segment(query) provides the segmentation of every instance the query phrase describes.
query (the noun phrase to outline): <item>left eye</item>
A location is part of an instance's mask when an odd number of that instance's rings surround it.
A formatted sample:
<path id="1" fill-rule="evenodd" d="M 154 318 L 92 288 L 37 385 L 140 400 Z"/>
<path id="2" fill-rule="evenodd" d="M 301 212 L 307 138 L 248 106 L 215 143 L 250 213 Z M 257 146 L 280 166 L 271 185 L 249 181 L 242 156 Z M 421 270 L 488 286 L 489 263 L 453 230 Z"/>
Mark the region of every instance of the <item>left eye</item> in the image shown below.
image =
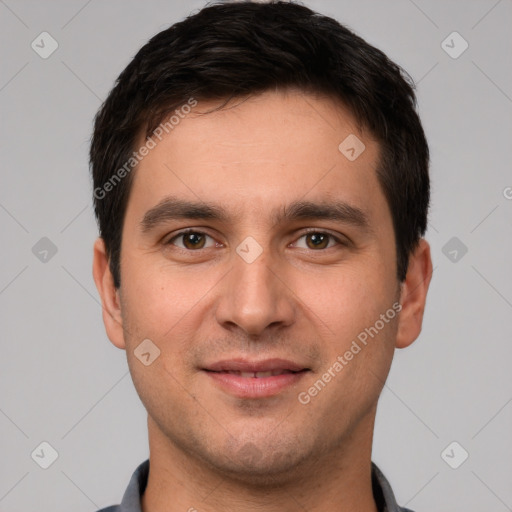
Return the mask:
<path id="1" fill-rule="evenodd" d="M 305 246 L 301 247 L 302 248 L 317 250 L 320 249 L 325 249 L 337 244 L 341 244 L 341 241 L 337 238 L 329 233 L 312 231 L 301 236 L 298 240 L 306 239 Z M 329 243 L 334 241 L 335 243 L 331 244 Z M 293 245 L 297 246 L 297 242 Z"/>
<path id="2" fill-rule="evenodd" d="M 187 232 L 182 232 L 175 236 L 170 239 L 166 244 L 171 244 L 184 249 L 194 250 L 206 248 L 215 245 L 206 246 L 206 238 L 210 238 L 213 242 L 213 238 L 205 233 L 197 231 L 185 231 Z M 181 245 L 174 242 L 178 240 L 182 241 Z"/>

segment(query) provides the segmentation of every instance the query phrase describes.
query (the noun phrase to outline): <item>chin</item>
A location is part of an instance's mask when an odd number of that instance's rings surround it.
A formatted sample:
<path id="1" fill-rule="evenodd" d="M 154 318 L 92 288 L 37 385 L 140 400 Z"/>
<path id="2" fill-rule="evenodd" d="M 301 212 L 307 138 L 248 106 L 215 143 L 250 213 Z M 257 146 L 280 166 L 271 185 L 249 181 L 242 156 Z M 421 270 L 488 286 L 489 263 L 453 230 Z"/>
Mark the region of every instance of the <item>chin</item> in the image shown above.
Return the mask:
<path id="1" fill-rule="evenodd" d="M 256 487 L 269 487 L 282 485 L 289 481 L 294 481 L 308 457 L 304 452 L 299 452 L 298 447 L 304 450 L 304 445 L 297 441 L 285 443 L 281 440 L 278 446 L 266 443 L 264 438 L 257 442 L 246 442 L 230 439 L 221 454 L 213 460 L 213 453 L 208 464 L 226 477 L 244 484 Z"/>

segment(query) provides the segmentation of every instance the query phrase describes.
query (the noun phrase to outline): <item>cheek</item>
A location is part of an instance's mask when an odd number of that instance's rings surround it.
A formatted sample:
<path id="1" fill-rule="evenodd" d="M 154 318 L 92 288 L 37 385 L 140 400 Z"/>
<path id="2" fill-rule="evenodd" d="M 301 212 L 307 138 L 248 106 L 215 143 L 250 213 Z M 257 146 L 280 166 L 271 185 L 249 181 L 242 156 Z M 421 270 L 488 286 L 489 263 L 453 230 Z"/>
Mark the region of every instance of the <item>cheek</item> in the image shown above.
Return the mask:
<path id="1" fill-rule="evenodd" d="M 193 278 L 189 279 L 186 273 L 159 266 L 152 263 L 150 258 L 143 258 L 126 265 L 124 269 L 129 278 L 124 280 L 125 286 L 123 291 L 126 299 L 126 316 L 130 323 L 135 324 L 139 329 L 143 328 L 147 337 L 153 336 L 156 340 L 163 340 L 168 336 L 172 336 L 172 332 L 180 328 L 182 322 L 193 309 L 205 292 L 203 289 L 208 285 L 202 280 Z M 154 256 L 162 259 L 162 256 Z"/>
<path id="2" fill-rule="evenodd" d="M 148 338 L 156 344 L 160 351 L 158 362 L 159 370 L 162 375 L 157 379 L 171 379 L 168 383 L 171 390 L 176 383 L 170 375 L 174 375 L 181 383 L 190 378 L 194 371 L 197 356 L 195 348 L 213 325 L 211 301 L 212 293 L 221 275 L 214 272 L 203 271 L 199 272 L 182 271 L 178 270 L 165 261 L 153 265 L 148 261 L 143 264 L 135 261 L 126 267 L 127 272 L 131 272 L 130 279 L 125 280 L 127 287 L 124 291 L 123 320 L 128 331 L 125 335 L 126 343 L 131 352 L 128 357 L 134 358 L 133 351 L 142 340 Z M 146 375 L 138 373 L 142 387 Z M 139 361 L 134 360 L 133 365 L 134 369 L 139 370 Z"/>
<path id="3" fill-rule="evenodd" d="M 304 305 L 304 309 L 310 320 L 320 328 L 334 345 L 348 343 L 364 329 L 374 324 L 385 311 L 392 305 L 392 295 L 390 285 L 381 278 L 378 272 L 373 272 L 366 267 L 346 269 L 338 268 L 320 278 L 304 273 L 296 279 L 296 295 Z"/>

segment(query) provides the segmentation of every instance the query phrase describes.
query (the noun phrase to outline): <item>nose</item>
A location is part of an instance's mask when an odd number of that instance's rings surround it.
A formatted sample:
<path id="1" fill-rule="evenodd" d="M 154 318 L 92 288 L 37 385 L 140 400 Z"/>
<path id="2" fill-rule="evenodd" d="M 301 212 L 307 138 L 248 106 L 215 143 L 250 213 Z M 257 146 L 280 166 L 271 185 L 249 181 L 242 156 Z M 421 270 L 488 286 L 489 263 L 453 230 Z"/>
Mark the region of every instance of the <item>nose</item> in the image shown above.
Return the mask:
<path id="1" fill-rule="evenodd" d="M 287 282 L 287 277 L 277 264 L 273 264 L 266 249 L 256 260 L 249 263 L 237 254 L 234 255 L 234 261 L 232 269 L 221 282 L 219 290 L 220 296 L 216 310 L 216 318 L 219 324 L 228 330 L 241 329 L 246 335 L 254 337 L 260 336 L 268 329 L 278 329 L 290 325 L 294 322 L 295 310 L 291 283 Z"/>

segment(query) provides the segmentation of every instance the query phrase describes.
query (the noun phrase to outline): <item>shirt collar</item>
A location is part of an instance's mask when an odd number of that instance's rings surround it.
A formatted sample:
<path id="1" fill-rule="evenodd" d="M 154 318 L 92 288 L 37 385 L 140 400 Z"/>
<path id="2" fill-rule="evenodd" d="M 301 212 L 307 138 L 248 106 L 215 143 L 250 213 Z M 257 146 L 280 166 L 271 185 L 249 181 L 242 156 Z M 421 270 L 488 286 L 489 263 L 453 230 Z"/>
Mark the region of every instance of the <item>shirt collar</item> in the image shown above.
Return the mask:
<path id="1" fill-rule="evenodd" d="M 141 507 L 141 497 L 146 488 L 149 472 L 149 459 L 139 465 L 133 474 L 124 495 L 120 506 L 117 512 L 142 512 Z M 372 462 L 372 488 L 379 512 L 413 512 L 408 509 L 399 507 L 397 503 L 391 487 L 389 483 L 379 468 Z"/>

